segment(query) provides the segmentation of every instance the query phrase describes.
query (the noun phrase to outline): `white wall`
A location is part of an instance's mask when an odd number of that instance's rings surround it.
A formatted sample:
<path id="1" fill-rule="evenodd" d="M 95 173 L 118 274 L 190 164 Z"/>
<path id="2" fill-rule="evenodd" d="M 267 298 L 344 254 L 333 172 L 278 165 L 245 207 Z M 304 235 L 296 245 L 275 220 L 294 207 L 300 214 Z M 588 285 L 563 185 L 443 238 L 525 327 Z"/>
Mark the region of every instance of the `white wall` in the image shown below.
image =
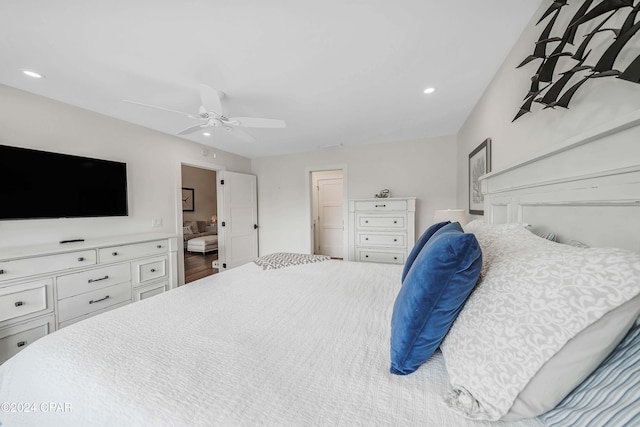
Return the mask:
<path id="1" fill-rule="evenodd" d="M 535 103 L 532 112 L 512 122 L 531 84 L 530 80 L 541 61 L 535 61 L 517 70 L 517 65 L 533 51 L 534 43 L 539 37 L 548 18 L 536 27 L 535 24 L 552 1 L 544 1 L 537 11 L 461 129 L 458 134 L 458 206 L 468 207 L 468 154 L 487 137 L 493 138 L 492 170 L 496 171 L 559 145 L 564 141 L 589 129 L 601 126 L 615 119 L 640 110 L 640 85 L 610 77 L 590 80 L 576 93 L 567 109 L 560 108 L 543 110 Z M 638 55 L 640 48 L 640 36 L 636 35 L 625 48 L 615 65 L 621 69 Z M 582 2 L 572 2 L 563 9 L 562 18 L 555 24 L 553 36 L 564 28 Z M 606 44 L 606 37 L 611 37 L 612 32 L 606 31 L 595 40 L 594 58 L 599 57 L 599 53 Z M 606 28 L 616 28 L 620 23 L 612 20 L 606 24 Z M 586 65 L 595 65 L 587 59 Z"/>
<path id="2" fill-rule="evenodd" d="M 253 172 L 258 176 L 258 195 L 260 254 L 281 251 L 310 252 L 310 209 L 307 185 L 309 181 L 307 174 L 310 169 L 338 165 L 346 165 L 347 198 L 371 198 L 382 189 L 389 188 L 393 196 L 417 196 L 416 233 L 420 233 L 431 224 L 435 209 L 456 208 L 456 139 L 453 135 L 421 140 L 353 147 L 346 147 L 307 153 L 254 159 L 252 163 Z"/>
<path id="3" fill-rule="evenodd" d="M 126 162 L 128 171 L 129 217 L 6 221 L 0 221 L 0 247 L 24 246 L 73 238 L 93 238 L 114 235 L 150 232 L 154 231 L 177 233 L 176 223 L 182 211 L 179 202 L 181 163 L 197 165 L 220 165 L 229 170 L 248 173 L 251 167 L 249 159 L 221 151 L 208 148 L 209 153 L 205 156 L 205 146 L 188 141 L 5 86 L 0 85 L 0 144 L 32 148 L 69 154 Z M 163 227 L 152 228 L 152 218 L 163 218 Z M 213 151 L 218 155 L 215 160 L 212 155 Z"/>

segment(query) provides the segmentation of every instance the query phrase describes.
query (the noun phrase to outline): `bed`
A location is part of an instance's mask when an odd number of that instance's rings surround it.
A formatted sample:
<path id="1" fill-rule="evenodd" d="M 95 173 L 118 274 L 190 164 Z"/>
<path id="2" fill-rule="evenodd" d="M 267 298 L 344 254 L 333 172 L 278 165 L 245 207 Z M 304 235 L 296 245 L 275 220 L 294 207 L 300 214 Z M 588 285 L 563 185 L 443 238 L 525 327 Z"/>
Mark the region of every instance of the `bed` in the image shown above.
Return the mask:
<path id="1" fill-rule="evenodd" d="M 631 307 L 631 319 L 606 351 L 616 355 L 635 347 L 626 331 L 635 331 L 640 289 L 639 237 L 640 149 L 636 147 L 640 117 L 631 117 L 569 140 L 558 149 L 484 178 L 486 224 L 471 224 L 485 254 L 483 278 L 467 300 L 441 346 L 414 372 L 406 376 L 390 374 L 389 347 L 395 302 L 402 285 L 403 266 L 338 261 L 332 260 L 265 270 L 253 262 L 162 294 L 74 324 L 37 341 L 0 367 L 0 420 L 4 426 L 76 425 L 187 426 L 238 425 L 340 425 L 510 426 L 581 425 L 580 416 L 568 410 L 519 420 L 491 421 L 505 414 L 489 404 L 485 413 L 472 412 L 485 403 L 464 393 L 486 386 L 487 366 L 500 365 L 494 360 L 477 367 L 460 355 L 475 349 L 467 326 L 481 321 L 478 300 L 487 290 L 485 283 L 503 249 L 493 251 L 495 241 L 515 245 L 522 238 L 543 252 L 573 251 L 570 240 L 578 239 L 586 246 L 619 246 L 631 272 L 616 292 L 618 306 Z M 640 398 L 637 387 L 630 392 L 631 406 L 591 425 L 632 425 L 639 422 L 636 408 Z M 611 365 L 604 353 L 569 397 L 561 396 L 562 404 L 601 370 L 597 365 Z M 525 344 L 535 343 L 530 355 L 537 352 L 536 333 L 524 337 Z M 509 339 L 484 343 L 489 350 L 509 343 Z M 545 240 L 534 233 L 555 233 L 559 242 Z M 521 374 L 517 372 L 497 375 L 509 381 Z M 606 305 L 597 321 L 613 310 Z M 548 366 L 552 354 L 538 364 Z M 581 299 L 592 306 L 591 294 Z M 524 360 L 521 371 L 528 369 L 529 360 Z M 613 372 L 627 371 L 615 364 Z M 601 404 L 588 403 L 597 412 Z"/>
<path id="2" fill-rule="evenodd" d="M 70 403 L 70 412 L 48 413 L 39 410 L 26 414 L 3 414 L 3 425 L 170 425 L 174 426 L 249 425 L 478 425 L 448 410 L 441 398 L 448 384 L 441 354 L 429 362 L 429 368 L 407 377 L 390 376 L 388 362 L 389 321 L 401 271 L 399 266 L 330 261 L 265 271 L 252 263 L 66 328 L 36 342 L 2 366 L 0 394 L 4 401 Z M 512 425 L 517 426 L 540 426 L 536 419 Z"/>

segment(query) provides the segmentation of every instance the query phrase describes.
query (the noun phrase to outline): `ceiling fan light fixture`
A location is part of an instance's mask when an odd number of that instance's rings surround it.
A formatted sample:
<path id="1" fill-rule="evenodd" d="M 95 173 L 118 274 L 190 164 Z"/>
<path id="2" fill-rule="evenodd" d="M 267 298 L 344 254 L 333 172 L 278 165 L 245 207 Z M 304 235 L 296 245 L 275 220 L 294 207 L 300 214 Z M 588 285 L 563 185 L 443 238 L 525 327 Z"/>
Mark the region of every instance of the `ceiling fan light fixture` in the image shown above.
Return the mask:
<path id="1" fill-rule="evenodd" d="M 286 124 L 283 120 L 249 117 L 233 117 L 229 118 L 222 113 L 222 106 L 220 100 L 224 97 L 223 93 L 201 83 L 200 88 L 201 107 L 199 107 L 197 116 L 187 113 L 167 108 L 134 101 L 124 100 L 123 101 L 142 106 L 175 113 L 200 121 L 200 123 L 188 127 L 178 132 L 180 136 L 192 134 L 198 132 L 204 136 L 211 136 L 212 132 L 207 128 L 215 128 L 220 127 L 234 136 L 247 142 L 252 142 L 256 140 L 252 135 L 238 128 L 239 127 L 262 128 L 285 128 Z"/>
<path id="2" fill-rule="evenodd" d="M 36 72 L 32 70 L 25 69 L 21 69 L 22 73 L 27 76 L 38 79 L 41 79 L 45 77 L 43 74 Z"/>
<path id="3" fill-rule="evenodd" d="M 427 88 L 424 91 L 425 94 L 430 94 L 434 92 L 435 90 L 435 88 L 431 87 Z"/>

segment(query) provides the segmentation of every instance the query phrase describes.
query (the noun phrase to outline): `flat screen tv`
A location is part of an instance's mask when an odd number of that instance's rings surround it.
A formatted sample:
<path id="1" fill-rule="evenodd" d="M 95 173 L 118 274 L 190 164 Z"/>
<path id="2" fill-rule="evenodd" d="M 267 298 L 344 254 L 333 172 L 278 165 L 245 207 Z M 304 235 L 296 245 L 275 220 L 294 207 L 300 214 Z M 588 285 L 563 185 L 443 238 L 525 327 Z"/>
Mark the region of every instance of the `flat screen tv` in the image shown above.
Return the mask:
<path id="1" fill-rule="evenodd" d="M 126 164 L 124 163 L 9 146 L 0 145 L 0 220 L 60 218 L 97 217 L 128 216 L 127 177 Z"/>

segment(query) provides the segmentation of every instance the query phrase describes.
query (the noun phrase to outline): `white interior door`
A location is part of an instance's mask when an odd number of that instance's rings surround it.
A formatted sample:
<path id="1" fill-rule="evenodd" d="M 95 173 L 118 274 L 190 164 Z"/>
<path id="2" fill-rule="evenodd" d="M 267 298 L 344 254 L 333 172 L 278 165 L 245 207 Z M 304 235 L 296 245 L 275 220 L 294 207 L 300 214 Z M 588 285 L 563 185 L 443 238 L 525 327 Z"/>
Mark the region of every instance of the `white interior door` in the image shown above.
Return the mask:
<path id="1" fill-rule="evenodd" d="M 343 206 L 343 182 L 342 178 L 336 178 L 332 179 L 318 179 L 318 234 L 320 254 L 326 255 L 336 258 L 343 258 L 343 233 L 344 229 Z"/>
<path id="2" fill-rule="evenodd" d="M 225 171 L 220 171 L 218 175 L 218 212 L 221 216 L 218 220 L 219 250 L 219 263 L 221 271 L 251 262 L 258 257 L 257 205 L 257 194 L 256 177 L 252 175 Z"/>

